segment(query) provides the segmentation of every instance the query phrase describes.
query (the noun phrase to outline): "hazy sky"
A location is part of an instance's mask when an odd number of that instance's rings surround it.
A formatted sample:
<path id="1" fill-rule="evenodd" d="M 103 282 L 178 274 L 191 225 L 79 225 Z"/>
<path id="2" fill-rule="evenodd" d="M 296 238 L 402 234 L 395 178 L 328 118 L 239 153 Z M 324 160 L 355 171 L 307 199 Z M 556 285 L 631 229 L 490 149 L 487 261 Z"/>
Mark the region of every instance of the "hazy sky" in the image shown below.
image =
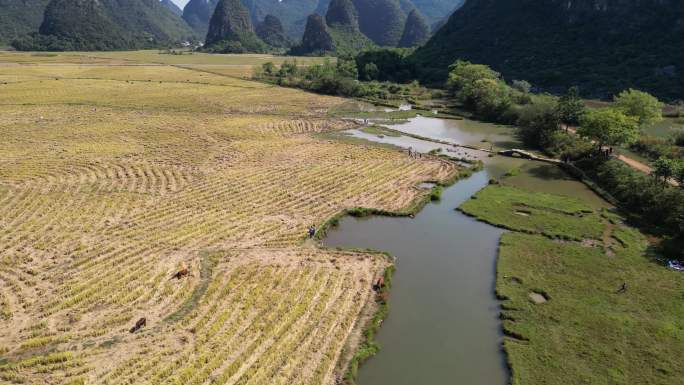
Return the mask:
<path id="1" fill-rule="evenodd" d="M 171 0 L 175 3 L 180 7 L 181 7 L 181 9 L 186 5 L 189 0 Z"/>

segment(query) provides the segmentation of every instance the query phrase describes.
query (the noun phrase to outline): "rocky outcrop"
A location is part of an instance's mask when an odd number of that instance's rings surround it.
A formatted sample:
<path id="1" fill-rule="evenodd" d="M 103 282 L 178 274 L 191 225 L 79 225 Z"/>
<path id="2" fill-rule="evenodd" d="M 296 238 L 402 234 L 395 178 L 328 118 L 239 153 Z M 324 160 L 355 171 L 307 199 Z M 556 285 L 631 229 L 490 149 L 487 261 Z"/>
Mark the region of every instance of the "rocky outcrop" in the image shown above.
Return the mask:
<path id="1" fill-rule="evenodd" d="M 334 45 L 332 37 L 329 32 L 327 26 L 323 17 L 317 14 L 313 14 L 308 17 L 301 45 L 298 48 L 298 52 L 302 54 L 330 52 L 334 50 Z"/>
<path id="2" fill-rule="evenodd" d="M 424 44 L 430 38 L 430 28 L 425 18 L 420 13 L 418 10 L 414 9 L 408 15 L 402 36 L 399 42 L 399 47 L 412 47 Z"/>
<path id="3" fill-rule="evenodd" d="M 257 26 L 256 30 L 257 36 L 263 40 L 267 44 L 273 47 L 280 48 L 284 48 L 290 46 L 290 40 L 285 34 L 282 23 L 276 16 L 270 15 L 266 15 L 263 21 Z"/>
<path id="4" fill-rule="evenodd" d="M 381 46 L 396 46 L 401 38 L 404 28 L 406 16 L 402 10 L 398 0 L 353 0 L 354 5 L 359 15 L 359 25 L 361 32 L 377 44 Z"/>
<path id="5" fill-rule="evenodd" d="M 246 53 L 250 52 L 259 53 L 267 51 L 267 46 L 255 33 L 251 20 L 251 16 L 247 8 L 242 4 L 240 0 L 219 0 L 213 15 L 210 21 L 209 29 L 206 36 L 205 49 L 215 52 L 226 53 Z"/>
<path id="6" fill-rule="evenodd" d="M 334 27 L 335 26 L 343 26 L 358 29 L 358 13 L 354 5 L 351 0 L 332 0 L 329 5 L 325 17 L 328 26 Z"/>
<path id="7" fill-rule="evenodd" d="M 214 44 L 223 40 L 231 38 L 231 36 L 244 33 L 254 32 L 249 11 L 242 4 L 240 0 L 219 0 L 213 15 L 210 21 L 209 27 L 206 38 L 206 45 Z"/>
<path id="8" fill-rule="evenodd" d="M 183 10 L 183 18 L 198 35 L 203 37 L 207 34 L 209 26 L 209 22 L 215 10 L 218 0 L 190 0 Z"/>

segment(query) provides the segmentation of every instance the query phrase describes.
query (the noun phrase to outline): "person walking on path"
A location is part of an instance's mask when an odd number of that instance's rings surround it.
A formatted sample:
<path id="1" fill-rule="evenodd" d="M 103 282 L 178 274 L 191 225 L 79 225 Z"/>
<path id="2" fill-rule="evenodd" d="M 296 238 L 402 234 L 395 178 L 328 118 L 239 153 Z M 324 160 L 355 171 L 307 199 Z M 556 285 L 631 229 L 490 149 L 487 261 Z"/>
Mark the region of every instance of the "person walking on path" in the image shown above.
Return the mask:
<path id="1" fill-rule="evenodd" d="M 308 230 L 309 238 L 313 238 L 314 237 L 316 232 L 316 228 L 315 225 L 311 225 Z"/>

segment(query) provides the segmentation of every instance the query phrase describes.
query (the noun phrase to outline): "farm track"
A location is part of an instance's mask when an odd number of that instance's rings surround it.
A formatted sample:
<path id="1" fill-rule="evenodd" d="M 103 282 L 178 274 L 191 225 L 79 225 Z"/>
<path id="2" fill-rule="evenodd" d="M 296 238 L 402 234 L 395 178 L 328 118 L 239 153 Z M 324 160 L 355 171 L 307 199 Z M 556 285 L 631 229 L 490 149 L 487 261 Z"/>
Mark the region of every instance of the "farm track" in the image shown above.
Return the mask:
<path id="1" fill-rule="evenodd" d="M 457 172 L 452 164 L 434 158 L 414 159 L 395 151 L 321 139 L 314 134 L 347 127 L 348 122 L 326 119 L 326 111 L 342 100 L 169 66 L 49 66 L 5 67 L 0 75 L 0 128 L 5 136 L 0 144 L 0 357 L 0 382 L 67 384 L 333 384 L 337 361 L 363 307 L 372 299 L 370 283 L 388 264 L 378 255 L 301 247 L 308 225 L 319 224 L 346 208 L 362 206 L 396 211 L 411 204 L 423 192 L 415 187 L 420 181 L 445 179 Z M 201 282 L 199 271 L 208 250 L 217 259 L 205 293 L 194 302 L 191 295 Z M 163 321 L 185 303 L 193 304 L 189 312 L 177 322 Z M 148 325 L 134 335 L 127 331 L 142 316 Z M 185 265 L 191 274 L 181 279 L 170 278 Z"/>

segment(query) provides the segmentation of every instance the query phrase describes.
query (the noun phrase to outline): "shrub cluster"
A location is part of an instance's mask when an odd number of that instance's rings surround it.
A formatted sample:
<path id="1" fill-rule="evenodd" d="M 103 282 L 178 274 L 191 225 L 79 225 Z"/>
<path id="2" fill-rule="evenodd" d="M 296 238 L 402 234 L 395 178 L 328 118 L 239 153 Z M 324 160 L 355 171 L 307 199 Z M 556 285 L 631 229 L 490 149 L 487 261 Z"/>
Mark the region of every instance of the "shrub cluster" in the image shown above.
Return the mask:
<path id="1" fill-rule="evenodd" d="M 639 139 L 630 146 L 630 149 L 647 157 L 652 160 L 654 160 L 662 157 L 674 159 L 684 159 L 684 130 L 675 132 L 670 138 L 663 138 L 645 135 L 640 137 Z"/>
<path id="2" fill-rule="evenodd" d="M 600 157 L 583 158 L 574 164 L 582 170 L 619 201 L 621 206 L 629 213 L 638 217 L 641 221 L 670 235 L 680 236 L 684 230 L 684 189 L 670 188 L 654 177 L 635 171 L 625 164 L 617 160 Z"/>
<path id="3" fill-rule="evenodd" d="M 286 61 L 278 68 L 271 61 L 255 69 L 255 78 L 283 86 L 299 88 L 318 93 L 329 95 L 352 97 L 359 97 L 382 100 L 393 99 L 411 99 L 421 97 L 429 94 L 428 90 L 422 87 L 416 82 L 408 84 L 401 84 L 375 81 L 363 82 L 358 80 L 359 74 L 355 60 L 340 58 L 334 63 L 328 59 L 322 64 L 307 66 L 299 66 L 296 61 Z"/>
<path id="4" fill-rule="evenodd" d="M 415 68 L 408 58 L 413 51 L 412 49 L 402 48 L 380 48 L 361 52 L 354 58 L 359 71 L 359 79 L 369 81 L 387 81 L 399 83 L 407 83 L 413 81 L 416 77 Z"/>

